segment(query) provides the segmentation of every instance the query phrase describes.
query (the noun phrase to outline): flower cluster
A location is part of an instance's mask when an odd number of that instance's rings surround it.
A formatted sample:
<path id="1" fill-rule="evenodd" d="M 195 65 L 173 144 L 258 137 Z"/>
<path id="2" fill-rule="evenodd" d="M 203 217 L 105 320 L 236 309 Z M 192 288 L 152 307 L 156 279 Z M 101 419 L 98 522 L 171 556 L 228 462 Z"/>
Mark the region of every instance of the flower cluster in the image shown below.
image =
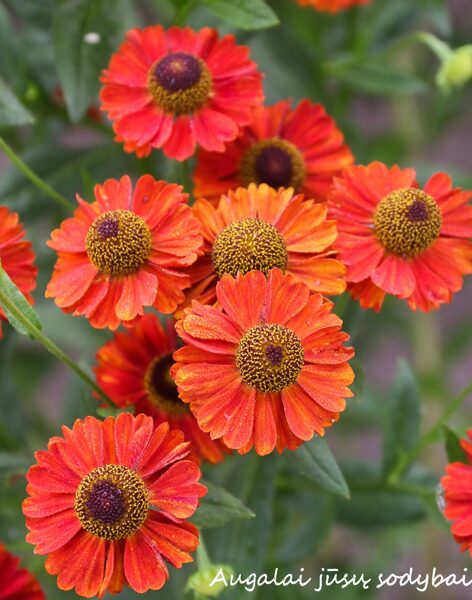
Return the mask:
<path id="1" fill-rule="evenodd" d="M 52 439 L 28 474 L 28 496 L 23 505 L 29 540 L 37 554 L 48 555 L 45 566 L 61 588 L 88 597 L 120 592 L 126 585 L 138 592 L 160 589 L 169 577 L 168 564 L 180 569 L 200 542 L 197 528 L 189 522 L 206 490 L 199 482 L 201 462 L 218 463 L 233 453 L 293 451 L 337 422 L 352 394 L 354 351 L 331 298 L 347 291 L 362 307 L 380 310 L 388 294 L 405 301 L 412 310 L 431 311 L 450 301 L 472 269 L 472 194 L 455 187 L 447 174 L 436 173 L 421 187 L 413 169 L 381 164 L 358 165 L 337 124 L 322 105 L 304 99 L 295 107 L 287 100 L 263 106 L 262 75 L 249 56 L 249 49 L 207 27 L 200 30 L 156 25 L 130 31 L 102 74 L 101 107 L 111 119 L 116 141 L 141 158 L 157 148 L 179 162 L 195 155 L 194 204 L 180 186 L 144 174 L 134 184 L 128 175 L 95 186 L 93 203 L 77 197 L 78 208 L 53 231 L 48 245 L 58 256 L 46 293 L 66 313 L 86 317 L 92 327 L 113 330 L 126 326 L 96 351 L 96 382 L 120 413 L 103 421 L 88 416 Z M 0 207 L 0 257 L 3 268 L 28 299 L 36 279 L 32 253 L 16 214 Z M 453 533 L 464 548 L 471 548 L 470 505 L 472 482 L 469 466 L 451 464 L 444 482 L 448 517 L 454 520 Z M 300 4 L 334 12 L 366 0 L 299 0 Z M 169 315 L 163 324 L 157 312 Z"/>

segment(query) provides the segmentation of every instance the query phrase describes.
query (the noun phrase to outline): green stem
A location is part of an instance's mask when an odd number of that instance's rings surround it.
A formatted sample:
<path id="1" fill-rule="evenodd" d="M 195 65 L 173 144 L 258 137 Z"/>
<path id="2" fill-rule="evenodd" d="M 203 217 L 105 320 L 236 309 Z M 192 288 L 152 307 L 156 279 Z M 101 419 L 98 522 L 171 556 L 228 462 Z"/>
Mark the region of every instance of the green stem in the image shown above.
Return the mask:
<path id="1" fill-rule="evenodd" d="M 442 412 L 441 416 L 431 428 L 423 435 L 415 446 L 411 450 L 400 457 L 388 478 L 389 482 L 394 483 L 398 482 L 401 477 L 409 466 L 427 446 L 434 442 L 441 430 L 442 424 L 447 421 L 469 396 L 472 392 L 472 380 L 459 394 L 452 399 Z"/>
<path id="2" fill-rule="evenodd" d="M 0 138 L 0 148 L 16 167 L 21 172 L 39 189 L 63 207 L 70 209 L 74 208 L 74 204 L 56 191 L 47 183 L 43 180 L 27 166 L 1 136 Z"/>
<path id="3" fill-rule="evenodd" d="M 54 356 L 60 361 L 71 369 L 75 373 L 89 386 L 106 402 L 111 406 L 116 407 L 112 401 L 101 389 L 89 375 L 84 371 L 66 354 L 51 340 L 45 335 L 28 319 L 24 315 L 18 308 L 0 288 L 0 304 L 7 310 L 17 319 L 32 338 L 40 343 Z"/>
<path id="4" fill-rule="evenodd" d="M 197 548 L 196 555 L 198 567 L 198 571 L 205 571 L 209 569 L 213 566 L 208 553 L 208 552 L 202 535 L 200 531 L 199 540 L 199 544 Z"/>

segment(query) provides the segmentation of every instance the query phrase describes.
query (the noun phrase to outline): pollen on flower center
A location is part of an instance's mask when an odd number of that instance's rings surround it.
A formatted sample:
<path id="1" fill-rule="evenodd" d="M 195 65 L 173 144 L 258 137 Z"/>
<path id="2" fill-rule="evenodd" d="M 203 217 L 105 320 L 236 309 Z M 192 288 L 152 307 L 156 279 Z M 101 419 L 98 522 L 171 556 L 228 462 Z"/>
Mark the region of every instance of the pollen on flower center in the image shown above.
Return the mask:
<path id="1" fill-rule="evenodd" d="M 301 186 L 305 177 L 305 165 L 302 155 L 295 145 L 288 141 L 277 138 L 272 138 L 257 142 L 248 150 L 241 161 L 240 174 L 243 185 L 247 186 L 253 182 L 258 184 L 265 183 L 276 189 L 280 187 L 292 187 L 297 191 Z"/>
<path id="2" fill-rule="evenodd" d="M 157 356 L 150 364 L 146 371 L 144 380 L 144 384 L 147 394 L 148 400 L 158 408 L 170 414 L 184 414 L 188 412 L 187 405 L 179 398 L 176 384 L 170 376 L 170 369 L 173 364 L 172 353 L 167 355 Z"/>
<path id="3" fill-rule="evenodd" d="M 442 217 L 441 212 L 435 200 L 423 191 L 415 188 L 404 188 L 391 193 L 381 200 L 377 207 L 374 217 L 375 233 L 379 241 L 387 251 L 399 256 L 408 257 L 413 257 L 430 247 L 439 235 L 442 223 Z"/>
<path id="4" fill-rule="evenodd" d="M 107 274 L 115 276 L 128 275 L 138 271 L 151 253 L 152 240 L 149 228 L 141 217 L 130 211 L 120 209 L 103 213 L 94 220 L 87 233 L 85 245 L 88 257 L 98 269 Z"/>
<path id="5" fill-rule="evenodd" d="M 291 385 L 295 382 L 304 364 L 304 349 L 298 336 L 290 329 L 279 324 L 264 323 L 250 328 L 239 343 L 236 354 L 236 366 L 244 382 L 260 391 L 269 392 L 278 392 Z"/>
<path id="6" fill-rule="evenodd" d="M 277 267 L 284 271 L 287 267 L 287 250 L 285 240 L 274 226 L 257 218 L 250 217 L 231 223 L 219 233 L 213 245 L 212 258 L 215 271 L 220 278 L 224 274 L 235 276 L 239 273 L 244 274 L 253 270 L 258 270 L 267 275 L 270 269 Z"/>
<path id="7" fill-rule="evenodd" d="M 183 52 L 176 52 L 167 54 L 151 67 L 148 76 L 148 87 L 155 102 L 164 112 L 176 114 L 188 114 L 202 107 L 206 102 L 211 92 L 212 84 L 211 74 L 203 60 L 191 54 Z"/>
<path id="8" fill-rule="evenodd" d="M 148 514 L 148 493 L 143 480 L 138 474 L 127 467 L 120 465 L 111 464 L 96 468 L 83 478 L 76 492 L 74 506 L 76 514 L 84 529 L 97 537 L 109 540 L 124 539 L 136 531 L 146 519 Z"/>

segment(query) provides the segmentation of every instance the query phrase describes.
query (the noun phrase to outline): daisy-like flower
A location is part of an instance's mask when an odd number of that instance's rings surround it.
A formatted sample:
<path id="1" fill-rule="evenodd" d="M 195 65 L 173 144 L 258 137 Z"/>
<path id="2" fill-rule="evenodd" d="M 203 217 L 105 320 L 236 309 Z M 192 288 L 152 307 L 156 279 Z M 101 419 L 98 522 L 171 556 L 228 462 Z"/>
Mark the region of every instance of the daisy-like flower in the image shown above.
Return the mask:
<path id="1" fill-rule="evenodd" d="M 26 570 L 19 567 L 19 559 L 8 552 L 4 546 L 0 543 L 0 600 L 45 600 L 45 596 L 39 584 L 32 574 Z"/>
<path id="2" fill-rule="evenodd" d="M 302 6 L 310 6 L 314 8 L 319 11 L 332 13 L 336 13 L 340 11 L 345 10 L 352 7 L 356 5 L 363 5 L 367 4 L 371 0 L 296 0 Z"/>
<path id="3" fill-rule="evenodd" d="M 189 444 L 178 430 L 171 431 L 165 422 L 155 429 L 152 417 L 141 414 L 136 417 L 123 412 L 116 419 L 109 417 L 103 422 L 91 417 L 76 421 L 72 430 L 63 426 L 63 436 L 50 439 L 47 451 L 36 452 L 37 464 L 31 467 L 27 475 L 27 498 L 22 505 L 28 530 L 27 540 L 35 546 L 35 554 L 48 555 L 45 566 L 49 574 L 58 576 L 57 583 L 61 590 L 75 589 L 76 593 L 84 597 L 104 596 L 106 592 L 119 593 L 126 584 L 139 593 L 162 588 L 169 576 L 166 562 L 177 568 L 193 560 L 189 554 L 198 546 L 198 529 L 185 521 L 193 515 L 206 488 L 198 483 L 201 473 L 196 463 L 185 459 L 189 452 Z"/>
<path id="4" fill-rule="evenodd" d="M 197 200 L 193 207 L 194 214 L 201 223 L 201 230 L 204 240 L 203 253 L 187 271 L 191 277 L 192 286 L 186 296 L 185 307 L 193 299 L 212 304 L 216 301 L 215 285 L 225 273 L 234 276 L 238 273 L 244 274 L 253 270 L 261 270 L 266 276 L 270 269 L 276 267 L 293 275 L 297 281 L 302 281 L 313 291 L 329 294 L 341 294 L 345 289 L 345 266 L 334 257 L 332 245 L 337 236 L 336 222 L 326 218 L 327 208 L 325 204 L 318 204 L 311 200 L 305 200 L 303 194 L 294 194 L 293 189 L 281 189 L 277 191 L 265 184 L 258 185 L 250 184 L 248 188 L 239 188 L 222 196 L 217 209 L 204 199 Z"/>
<path id="5" fill-rule="evenodd" d="M 10 211 L 7 207 L 0 206 L 0 264 L 13 282 L 18 287 L 31 305 L 34 301 L 30 293 L 36 286 L 37 269 L 34 265 L 34 261 L 35 257 L 33 252 L 31 243 L 24 239 L 25 235 L 25 230 L 19 221 L 19 217 L 17 213 Z M 4 312 L 0 305 L 0 338 L 2 335 L 1 320 L 7 320 Z"/>
<path id="6" fill-rule="evenodd" d="M 103 110 L 108 112 L 118 141 L 124 143 L 125 150 L 141 157 L 148 155 L 152 148 L 162 148 L 168 157 L 183 160 L 191 156 L 197 144 L 210 151 L 223 151 L 225 143 L 237 137 L 241 126 L 249 124 L 251 108 L 263 102 L 262 78 L 255 65 L 249 58 L 249 48 L 235 44 L 234 36 L 228 35 L 219 39 L 217 30 L 206 27 L 197 32 L 189 28 L 172 27 L 166 31 L 161 25 L 128 31 L 126 40 L 112 57 L 108 69 L 104 71 L 101 80 L 104 85 L 100 95 Z"/>
<path id="7" fill-rule="evenodd" d="M 57 251 L 58 257 L 53 274 L 46 291 L 46 297 L 55 299 L 56 304 L 65 312 L 86 316 L 94 327 L 116 329 L 120 323 L 131 325 L 136 318 L 143 314 L 144 307 L 151 306 L 164 313 L 172 313 L 184 299 L 183 289 L 189 286 L 190 281 L 183 269 L 195 261 L 202 242 L 198 222 L 194 217 L 180 186 L 154 180 L 152 176 L 146 175 L 138 179 L 134 192 L 129 176 L 123 176 L 120 181 L 110 179 L 95 187 L 95 202 L 88 204 L 78 196 L 79 207 L 72 218 L 65 220 L 59 229 L 53 231 L 48 245 Z"/>
<path id="8" fill-rule="evenodd" d="M 348 387 L 353 381 L 354 375 L 348 361 L 353 355 L 353 350 L 342 345 L 350 337 L 341 331 L 342 321 L 331 312 L 332 304 L 317 293 L 312 294 L 307 286 L 278 269 L 272 269 L 267 277 L 258 270 L 236 278 L 225 275 L 218 284 L 216 291 L 221 310 L 195 301 L 176 325 L 177 331 L 187 345 L 173 353 L 176 363 L 171 370 L 182 400 L 189 404 L 201 428 L 215 438 L 222 438 L 225 444 L 243 454 L 254 446 L 257 453 L 264 456 L 276 448 L 280 453 L 284 448 L 293 449 L 316 434 L 320 435 L 338 419 L 345 406 L 345 398 L 353 396 Z"/>
<path id="9" fill-rule="evenodd" d="M 378 161 L 366 166 L 355 166 L 346 168 L 341 178 L 335 178 L 329 200 L 330 216 L 336 219 L 339 234 L 335 244 L 339 257 L 347 266 L 347 279 L 351 293 L 366 308 L 380 309 L 387 293 L 406 300 L 411 308 L 428 311 L 450 301 L 454 293 L 462 288 L 464 274 L 472 273 L 472 206 L 468 203 L 472 193 L 454 187 L 449 176 L 443 173 L 434 174 L 421 190 L 418 186 L 414 169 L 389 168 Z"/>
<path id="10" fill-rule="evenodd" d="M 335 122 L 325 111 L 322 105 L 304 100 L 293 110 L 290 101 L 281 101 L 270 107 L 261 106 L 254 109 L 252 121 L 235 141 L 227 145 L 223 154 L 199 150 L 197 167 L 194 174 L 195 186 L 194 194 L 217 204 L 220 196 L 230 190 L 253 183 L 265 183 L 274 188 L 291 187 L 317 201 L 325 201 L 334 175 L 339 175 L 343 168 L 353 163 L 353 156 Z"/>
<path id="11" fill-rule="evenodd" d="M 441 485 L 444 491 L 445 508 L 444 513 L 445 517 L 452 522 L 451 527 L 451 531 L 456 541 L 460 546 L 463 552 L 468 550 L 472 557 L 472 430 L 467 432 L 468 438 L 461 440 L 461 445 L 467 456 L 469 464 L 457 462 L 449 464 L 446 468 L 446 474 L 441 480 Z"/>
<path id="12" fill-rule="evenodd" d="M 176 348 L 176 336 L 174 327 L 169 327 L 167 332 L 163 329 L 157 316 L 153 314 L 143 315 L 139 323 L 126 333 L 116 333 L 113 339 L 97 351 L 98 365 L 95 370 L 98 384 L 119 407 L 134 406 L 136 414 L 143 413 L 153 417 L 156 425 L 167 421 L 172 429 L 180 429 L 184 434 L 186 440 L 190 441 L 193 455 L 199 459 L 215 463 L 223 461 L 225 447 L 221 442 L 211 440 L 210 436 L 201 430 L 186 404 L 180 400 L 174 380 L 170 376 L 170 368 L 173 363 L 172 355 Z"/>

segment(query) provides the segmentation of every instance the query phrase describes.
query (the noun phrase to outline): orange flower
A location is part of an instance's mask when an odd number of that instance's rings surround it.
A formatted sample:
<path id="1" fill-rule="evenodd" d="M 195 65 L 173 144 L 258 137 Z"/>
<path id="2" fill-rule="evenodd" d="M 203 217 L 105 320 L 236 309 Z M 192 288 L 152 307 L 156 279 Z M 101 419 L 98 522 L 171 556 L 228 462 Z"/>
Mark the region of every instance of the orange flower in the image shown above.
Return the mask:
<path id="1" fill-rule="evenodd" d="M 195 550 L 198 544 L 198 529 L 184 520 L 192 516 L 198 505 L 198 499 L 206 493 L 206 488 L 198 483 L 200 471 L 195 462 L 184 459 L 190 451 L 181 431 L 170 431 L 165 422 L 155 429 L 152 418 L 141 414 L 136 417 L 122 412 L 116 419 L 109 417 L 103 422 L 91 417 L 76 421 L 72 430 L 63 427 L 63 436 L 50 439 L 47 451 L 36 452 L 37 464 L 31 467 L 27 475 L 29 497 L 22 503 L 28 530 L 27 540 L 35 546 L 35 554 L 48 555 L 45 565 L 48 574 L 58 575 L 57 586 L 63 590 L 75 589 L 77 594 L 87 597 L 120 592 L 126 584 L 139 593 L 162 588 L 169 576 L 165 561 L 178 568 L 193 560 L 188 553 Z"/>
<path id="2" fill-rule="evenodd" d="M 236 45 L 234 36 L 227 35 L 219 39 L 217 30 L 206 27 L 197 32 L 189 28 L 172 27 L 166 31 L 158 25 L 129 31 L 126 40 L 112 57 L 108 69 L 104 71 L 101 80 L 104 85 L 100 95 L 103 110 L 108 112 L 118 141 L 125 142 L 124 149 L 141 157 L 148 155 L 152 148 L 162 148 L 167 156 L 182 161 L 193 154 L 197 143 L 209 151 L 223 151 L 225 143 L 234 139 L 238 135 L 240 127 L 250 123 L 250 109 L 263 101 L 261 75 L 249 57 L 249 48 Z"/>
<path id="3" fill-rule="evenodd" d="M 187 294 L 184 306 L 189 305 L 192 299 L 212 304 L 216 301 L 215 286 L 219 278 L 226 273 L 235 276 L 238 272 L 244 274 L 252 270 L 259 270 L 267 274 L 271 268 L 276 267 L 294 275 L 296 280 L 304 282 L 311 290 L 327 294 L 341 294 L 345 289 L 345 266 L 333 257 L 334 253 L 331 246 L 337 237 L 336 222 L 326 219 L 327 209 L 326 204 L 316 204 L 311 200 L 305 200 L 302 194 L 294 194 L 292 189 L 276 191 L 265 184 L 258 186 L 250 184 L 248 188 L 239 188 L 222 197 L 217 209 L 204 199 L 197 200 L 193 207 L 194 214 L 201 224 L 201 230 L 204 240 L 203 253 L 187 271 L 190 275 L 192 286 Z"/>
<path id="4" fill-rule="evenodd" d="M 125 176 L 119 181 L 110 179 L 95 187 L 96 202 L 89 204 L 77 196 L 79 207 L 72 218 L 65 220 L 59 229 L 53 231 L 48 245 L 59 253 L 55 269 L 46 291 L 46 297 L 55 299 L 56 304 L 66 312 L 86 316 L 94 327 L 116 329 L 120 323 L 131 325 L 134 319 L 143 314 L 143 307 L 152 306 L 165 313 L 172 313 L 184 299 L 183 291 L 191 282 L 182 269 L 195 261 L 201 244 L 198 224 L 186 202 L 188 195 L 182 193 L 182 186 L 154 180 L 149 174 L 139 178 L 133 193 L 130 177 Z"/>
<path id="5" fill-rule="evenodd" d="M 366 4 L 371 0 L 297 0 L 301 6 L 311 6 L 317 10 L 326 12 L 335 13 L 352 7 L 356 5 L 362 5 Z"/>
<path id="6" fill-rule="evenodd" d="M 462 552 L 468 550 L 472 557 L 472 430 L 467 432 L 468 439 L 461 440 L 461 445 L 466 454 L 470 464 L 466 464 L 458 462 L 449 464 L 446 469 L 446 474 L 441 480 L 441 484 L 444 490 L 445 509 L 444 514 L 446 518 L 452 521 L 451 527 L 451 531 L 457 543 L 460 544 Z"/>
<path id="7" fill-rule="evenodd" d="M 179 399 L 176 386 L 169 372 L 173 363 L 172 354 L 176 348 L 175 331 L 173 327 L 166 333 L 163 329 L 157 316 L 153 314 L 143 315 L 139 323 L 126 333 L 116 333 L 113 339 L 97 351 L 98 366 L 95 370 L 98 384 L 119 407 L 134 405 L 136 414 L 143 413 L 153 417 L 156 425 L 167 421 L 172 429 L 179 429 L 184 433 L 186 440 L 190 441 L 193 454 L 200 459 L 215 463 L 223 461 L 225 447 L 221 442 L 211 440 L 210 436 L 201 430 L 187 406 Z"/>
<path id="8" fill-rule="evenodd" d="M 266 455 L 276 447 L 280 453 L 284 448 L 295 449 L 305 440 L 310 440 L 316 432 L 319 436 L 338 419 L 345 406 L 345 398 L 352 395 L 347 386 L 353 382 L 354 374 L 347 361 L 353 356 L 353 350 L 342 345 L 350 336 L 340 331 L 343 322 L 331 312 L 332 304 L 317 293 L 311 294 L 309 288 L 290 275 L 283 275 L 279 269 L 271 269 L 267 278 L 258 270 L 236 278 L 225 275 L 217 285 L 216 294 L 222 310 L 195 301 L 176 325 L 177 331 L 187 345 L 174 353 L 176 363 L 171 371 L 176 381 L 181 399 L 189 404 L 201 428 L 215 438 L 221 438 L 228 447 L 236 449 L 242 454 L 248 452 L 254 444 L 257 454 Z"/>
<path id="9" fill-rule="evenodd" d="M 347 266 L 347 279 L 352 296 L 360 301 L 362 307 L 380 310 L 386 293 L 405 299 L 413 310 L 429 311 L 451 301 L 453 293 L 461 289 L 464 274 L 472 272 L 472 206 L 468 205 L 472 193 L 453 188 L 451 178 L 442 172 L 432 176 L 422 190 L 418 186 L 413 169 L 388 168 L 379 161 L 366 166 L 355 166 L 345 169 L 342 178 L 335 178 L 332 192 L 329 199 L 330 215 L 337 220 L 339 235 L 335 243 L 340 258 Z"/>
<path id="10" fill-rule="evenodd" d="M 35 288 L 36 284 L 37 268 L 33 265 L 35 257 L 33 252 L 31 242 L 24 240 L 25 232 L 24 227 L 20 224 L 18 214 L 9 210 L 9 209 L 0 205 L 0 265 L 6 272 L 10 278 L 25 296 L 30 304 L 34 304 L 34 300 L 29 293 Z M 7 318 L 0 305 L 0 319 L 7 320 Z M 2 336 L 1 320 L 0 322 L 0 339 Z"/>
<path id="11" fill-rule="evenodd" d="M 338 175 L 344 167 L 353 163 L 353 157 L 333 119 L 327 115 L 322 105 L 304 100 L 293 110 L 290 101 L 281 101 L 270 107 L 261 106 L 254 109 L 252 122 L 233 143 L 228 144 L 223 154 L 199 150 L 197 167 L 195 173 L 195 196 L 205 198 L 214 204 L 229 190 L 252 183 L 266 183 L 275 188 L 290 187 L 317 201 L 325 201 L 334 175 Z"/>
<path id="12" fill-rule="evenodd" d="M 4 546 L 0 543 L 0 573 L 1 577 L 0 596 L 0 600 L 45 600 L 45 596 L 41 589 L 39 584 L 30 572 L 24 569 L 19 568 L 19 559 L 8 552 Z"/>

